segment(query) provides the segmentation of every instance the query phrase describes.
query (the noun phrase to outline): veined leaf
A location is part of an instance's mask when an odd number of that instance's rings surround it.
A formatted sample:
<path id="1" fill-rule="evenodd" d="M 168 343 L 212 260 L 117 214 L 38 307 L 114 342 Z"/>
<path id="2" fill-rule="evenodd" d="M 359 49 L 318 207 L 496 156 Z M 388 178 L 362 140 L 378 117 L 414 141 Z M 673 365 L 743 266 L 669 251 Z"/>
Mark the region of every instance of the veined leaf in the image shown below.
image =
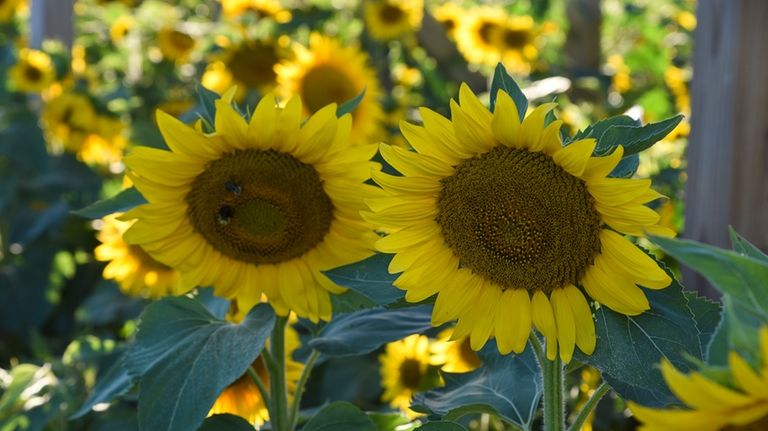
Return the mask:
<path id="1" fill-rule="evenodd" d="M 403 297 L 405 292 L 397 288 L 392 284 L 398 276 L 388 273 L 388 265 L 392 259 L 392 255 L 384 254 L 377 254 L 362 261 L 330 270 L 325 272 L 326 276 L 339 285 L 353 290 L 363 295 L 379 305 L 388 305 L 396 302 Z"/>
<path id="2" fill-rule="evenodd" d="M 524 120 L 528 105 L 528 100 L 518 85 L 514 80 L 507 72 L 503 65 L 500 62 L 495 69 L 491 84 L 490 95 L 490 110 L 492 113 L 495 109 L 496 98 L 499 90 L 506 92 L 513 100 L 517 108 L 520 122 Z"/>

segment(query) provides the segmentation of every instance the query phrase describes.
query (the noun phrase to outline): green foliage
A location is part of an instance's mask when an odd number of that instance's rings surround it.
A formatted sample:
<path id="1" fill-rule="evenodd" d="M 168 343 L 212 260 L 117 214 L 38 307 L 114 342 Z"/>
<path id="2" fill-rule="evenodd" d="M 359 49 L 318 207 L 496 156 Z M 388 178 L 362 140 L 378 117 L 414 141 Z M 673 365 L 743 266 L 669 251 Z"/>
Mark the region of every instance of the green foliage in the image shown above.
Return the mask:
<path id="1" fill-rule="evenodd" d="M 467 429 L 463 426 L 455 422 L 443 421 L 436 421 L 432 422 L 429 422 L 415 429 L 425 431 L 466 431 Z"/>
<path id="2" fill-rule="evenodd" d="M 491 83 L 490 96 L 490 110 L 494 112 L 496 99 L 499 90 L 506 92 L 513 100 L 517 108 L 520 121 L 523 121 L 527 112 L 528 104 L 528 100 L 516 82 L 511 77 L 500 62 L 495 69 Z"/>
<path id="3" fill-rule="evenodd" d="M 198 427 L 223 389 L 245 373 L 262 350 L 274 324 L 274 314 L 268 305 L 260 304 L 253 308 L 241 324 L 233 325 L 214 317 L 197 301 L 184 297 L 168 297 L 149 305 L 142 315 L 136 339 L 127 352 L 123 364 L 130 376 L 141 380 L 139 395 L 139 429 L 156 431 L 167 430 L 187 431 Z"/>
<path id="4" fill-rule="evenodd" d="M 378 305 L 385 306 L 396 302 L 404 297 L 404 291 L 397 288 L 392 284 L 398 276 L 389 273 L 387 269 L 393 255 L 383 254 L 376 254 L 371 257 L 359 262 L 344 266 L 324 272 L 330 279 L 339 285 L 356 291 Z"/>
<path id="5" fill-rule="evenodd" d="M 719 342 L 711 344 L 709 354 L 718 358 L 722 362 L 726 350 L 736 350 L 756 362 L 760 358 L 757 340 L 757 332 L 760 326 L 768 324 L 768 260 L 762 252 L 735 232 L 731 231 L 735 251 L 730 251 L 688 240 L 677 240 L 661 238 L 653 239 L 664 251 L 701 274 L 723 293 L 724 313 L 724 321 L 720 331 L 727 330 L 728 335 L 717 334 L 714 339 Z"/>
<path id="6" fill-rule="evenodd" d="M 198 110 L 197 114 L 202 121 L 203 129 L 206 133 L 210 133 L 214 132 L 215 116 L 215 101 L 221 98 L 219 94 L 204 87 L 202 84 L 196 83 L 196 90 L 198 106 Z"/>
<path id="7" fill-rule="evenodd" d="M 134 383 L 133 379 L 129 375 L 127 370 L 122 363 L 124 355 L 120 355 L 114 363 L 98 380 L 95 386 L 92 388 L 90 396 L 83 403 L 78 410 L 70 416 L 70 419 L 77 419 L 89 413 L 94 406 L 100 403 L 108 402 L 127 392 L 133 387 Z"/>
<path id="8" fill-rule="evenodd" d="M 338 106 L 336 113 L 337 117 L 340 117 L 346 114 L 351 113 L 357 108 L 363 99 L 366 93 L 366 88 L 364 88 L 358 95 L 351 99 L 346 101 Z"/>
<path id="9" fill-rule="evenodd" d="M 398 340 L 415 333 L 424 332 L 431 327 L 431 321 L 432 305 L 421 305 L 394 310 L 389 310 L 381 308 L 370 309 L 341 315 L 335 318 L 322 330 L 318 336 L 309 342 L 310 346 L 328 356 L 342 356 L 359 355 L 371 352 L 386 343 Z"/>
<path id="10" fill-rule="evenodd" d="M 315 415 L 308 422 L 302 429 L 304 431 L 377 431 L 377 426 L 362 410 L 350 403 L 346 402 L 335 402 L 324 407 Z"/>
<path id="11" fill-rule="evenodd" d="M 72 211 L 73 213 L 82 217 L 93 219 L 98 219 L 117 212 L 125 212 L 139 205 L 147 203 L 147 201 L 135 187 L 131 187 L 121 191 L 112 197 L 95 202 L 82 209 Z"/>
<path id="12" fill-rule="evenodd" d="M 598 143 L 595 149 L 595 154 L 600 155 L 610 153 L 615 146 L 622 145 L 624 148 L 624 157 L 636 154 L 649 148 L 670 133 L 683 119 L 683 115 L 678 115 L 660 122 L 648 124 L 643 126 L 617 125 L 613 125 L 607 128 L 597 140 Z"/>
<path id="13" fill-rule="evenodd" d="M 241 417 L 229 414 L 216 414 L 206 419 L 197 431 L 253 431 L 254 427 Z"/>
<path id="14" fill-rule="evenodd" d="M 498 415 L 505 420 L 527 430 L 531 427 L 543 389 L 540 368 L 532 349 L 529 345 L 521 355 L 512 354 L 503 356 L 498 353 L 496 344 L 492 340 L 478 354 L 484 364 L 480 368 L 471 372 L 458 374 L 442 373 L 445 381 L 445 386 L 414 396 L 412 409 L 437 415 L 446 420 L 451 421 L 472 413 L 489 413 Z"/>
<path id="15" fill-rule="evenodd" d="M 593 366 L 601 371 L 604 379 L 624 398 L 649 406 L 661 406 L 669 404 L 676 400 L 669 390 L 659 370 L 652 364 L 658 364 L 664 356 L 680 369 L 686 370 L 690 368 L 689 356 L 699 359 L 704 358 L 705 349 L 712 332 L 711 318 L 707 317 L 704 326 L 700 328 L 692 310 L 692 306 L 679 283 L 673 281 L 672 285 L 662 290 L 645 290 L 651 309 L 637 316 L 628 316 L 602 307 L 595 312 L 597 343 L 594 353 L 590 356 L 576 351 L 574 359 Z M 700 300 L 694 299 L 693 307 L 698 311 L 706 307 Z M 702 316 L 712 311 L 708 310 Z"/>

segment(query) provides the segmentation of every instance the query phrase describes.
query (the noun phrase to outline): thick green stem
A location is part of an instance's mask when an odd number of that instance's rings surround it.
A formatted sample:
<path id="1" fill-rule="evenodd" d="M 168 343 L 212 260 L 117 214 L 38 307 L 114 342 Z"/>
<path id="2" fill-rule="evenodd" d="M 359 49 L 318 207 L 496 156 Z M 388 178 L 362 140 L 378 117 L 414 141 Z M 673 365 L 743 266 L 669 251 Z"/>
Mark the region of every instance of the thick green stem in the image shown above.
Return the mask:
<path id="1" fill-rule="evenodd" d="M 544 418 L 544 431 L 565 431 L 564 375 L 563 364 L 558 356 L 553 360 L 548 359 L 538 339 L 534 334 L 530 338 L 536 352 L 542 370 L 544 391 L 543 400 Z"/>
<path id="2" fill-rule="evenodd" d="M 269 411 L 272 430 L 279 431 L 291 431 L 291 425 L 288 419 L 288 407 L 286 377 L 285 362 L 285 326 L 287 322 L 287 317 L 278 317 L 271 335 L 270 342 L 270 353 L 271 359 L 267 360 L 270 376 L 271 402 Z"/>
<path id="3" fill-rule="evenodd" d="M 589 416 L 602 398 L 611 388 L 603 381 L 600 386 L 596 389 L 578 413 L 574 421 L 567 430 L 569 431 L 579 431 Z"/>
<path id="4" fill-rule="evenodd" d="M 320 356 L 320 352 L 316 350 L 313 350 L 305 365 L 297 385 L 292 408 L 291 413 L 289 418 L 291 429 L 295 428 L 298 422 L 300 409 L 301 400 L 304 388 L 313 368 L 315 363 Z"/>
<path id="5" fill-rule="evenodd" d="M 247 371 L 252 380 L 257 387 L 259 391 L 265 406 L 270 406 L 271 402 L 271 398 L 268 389 L 264 385 L 261 379 L 253 368 L 250 365 Z"/>

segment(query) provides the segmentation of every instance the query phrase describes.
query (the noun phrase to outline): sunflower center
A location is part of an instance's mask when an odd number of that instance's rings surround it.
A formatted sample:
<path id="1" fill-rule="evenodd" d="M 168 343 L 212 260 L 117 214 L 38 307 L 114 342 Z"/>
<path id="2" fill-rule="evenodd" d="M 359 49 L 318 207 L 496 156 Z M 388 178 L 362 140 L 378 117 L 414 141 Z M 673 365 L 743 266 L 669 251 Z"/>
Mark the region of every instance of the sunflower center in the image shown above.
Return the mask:
<path id="1" fill-rule="evenodd" d="M 768 415 L 761 418 L 754 422 L 744 425 L 730 425 L 723 428 L 723 431 L 763 431 L 768 429 Z"/>
<path id="2" fill-rule="evenodd" d="M 321 242 L 329 230 L 333 215 L 333 206 L 315 169 L 287 154 L 269 150 L 238 150 L 208 164 L 205 171 L 196 177 L 186 198 L 188 205 L 188 215 L 195 230 L 199 233 L 218 251 L 237 260 L 256 264 L 281 262 L 300 256 Z"/>
<path id="3" fill-rule="evenodd" d="M 415 390 L 419 388 L 422 377 L 421 366 L 420 362 L 415 359 L 405 359 L 401 364 L 399 368 L 400 381 L 403 386 L 408 389 Z"/>
<path id="4" fill-rule="evenodd" d="M 247 46 L 237 50 L 227 62 L 227 68 L 231 71 L 234 78 L 238 81 L 249 87 L 254 88 L 270 84 L 275 81 L 276 75 L 274 71 L 274 66 L 279 60 L 274 46 L 267 43 L 258 43 L 251 46 Z"/>
<path id="5" fill-rule="evenodd" d="M 181 52 L 185 52 L 191 50 L 194 46 L 195 42 L 193 38 L 185 33 L 176 30 L 172 30 L 170 34 L 170 40 L 173 46 Z"/>
<path id="6" fill-rule="evenodd" d="M 354 85 L 348 76 L 335 67 L 327 66 L 319 66 L 310 70 L 304 77 L 301 87 L 301 96 L 309 111 L 312 113 L 316 112 L 325 106 L 331 103 L 341 104 L 353 98 L 357 95 L 357 91 Z"/>
<path id="7" fill-rule="evenodd" d="M 394 5 L 388 4 L 380 10 L 379 16 L 382 22 L 389 24 L 393 24 L 398 22 L 402 20 L 405 15 L 404 11 L 400 8 Z"/>
<path id="8" fill-rule="evenodd" d="M 467 160 L 456 166 L 454 174 L 442 180 L 442 188 L 438 201 L 438 214 L 436 220 L 440 226 L 446 242 L 460 260 L 461 265 L 499 285 L 504 291 L 508 288 L 549 291 L 555 288 L 577 283 L 600 250 L 599 234 L 601 227 L 601 220 L 594 206 L 594 200 L 587 190 L 583 181 L 569 174 L 545 154 L 500 146 L 489 152 Z"/>
<path id="9" fill-rule="evenodd" d="M 485 43 L 490 45 L 494 43 L 495 35 L 498 30 L 498 25 L 494 23 L 488 22 L 484 22 L 479 26 L 478 30 L 478 34 L 481 40 Z"/>
<path id="10" fill-rule="evenodd" d="M 503 34 L 503 41 L 506 47 L 512 49 L 521 49 L 527 45 L 529 40 L 529 35 L 528 31 L 524 30 L 506 29 Z"/>
<path id="11" fill-rule="evenodd" d="M 42 71 L 34 66 L 29 65 L 24 68 L 24 75 L 28 80 L 33 82 L 38 81 L 42 79 L 43 75 Z"/>

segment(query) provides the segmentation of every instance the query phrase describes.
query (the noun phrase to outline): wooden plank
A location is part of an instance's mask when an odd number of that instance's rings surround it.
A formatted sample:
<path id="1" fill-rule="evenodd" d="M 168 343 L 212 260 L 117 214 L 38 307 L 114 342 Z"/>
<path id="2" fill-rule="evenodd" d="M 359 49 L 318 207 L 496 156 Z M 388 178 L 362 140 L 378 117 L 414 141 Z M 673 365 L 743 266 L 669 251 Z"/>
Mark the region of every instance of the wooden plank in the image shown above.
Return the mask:
<path id="1" fill-rule="evenodd" d="M 741 234 L 764 250 L 768 250 L 768 154 L 768 33 L 768 2 L 764 0 L 699 0 L 697 12 L 698 26 L 695 33 L 695 46 L 693 64 L 691 136 L 688 151 L 688 180 L 686 190 L 686 212 L 685 237 L 722 247 L 730 248 L 727 226 L 731 225 Z M 684 272 L 685 285 L 710 296 L 717 297 L 717 292 L 702 279 L 690 272 Z"/>
<path id="2" fill-rule="evenodd" d="M 59 40 L 66 46 L 71 48 L 73 41 L 74 33 L 73 10 L 75 0 L 32 0 L 31 4 L 30 25 L 30 45 L 34 48 L 41 48 L 43 40 L 50 39 L 55 39 Z"/>

